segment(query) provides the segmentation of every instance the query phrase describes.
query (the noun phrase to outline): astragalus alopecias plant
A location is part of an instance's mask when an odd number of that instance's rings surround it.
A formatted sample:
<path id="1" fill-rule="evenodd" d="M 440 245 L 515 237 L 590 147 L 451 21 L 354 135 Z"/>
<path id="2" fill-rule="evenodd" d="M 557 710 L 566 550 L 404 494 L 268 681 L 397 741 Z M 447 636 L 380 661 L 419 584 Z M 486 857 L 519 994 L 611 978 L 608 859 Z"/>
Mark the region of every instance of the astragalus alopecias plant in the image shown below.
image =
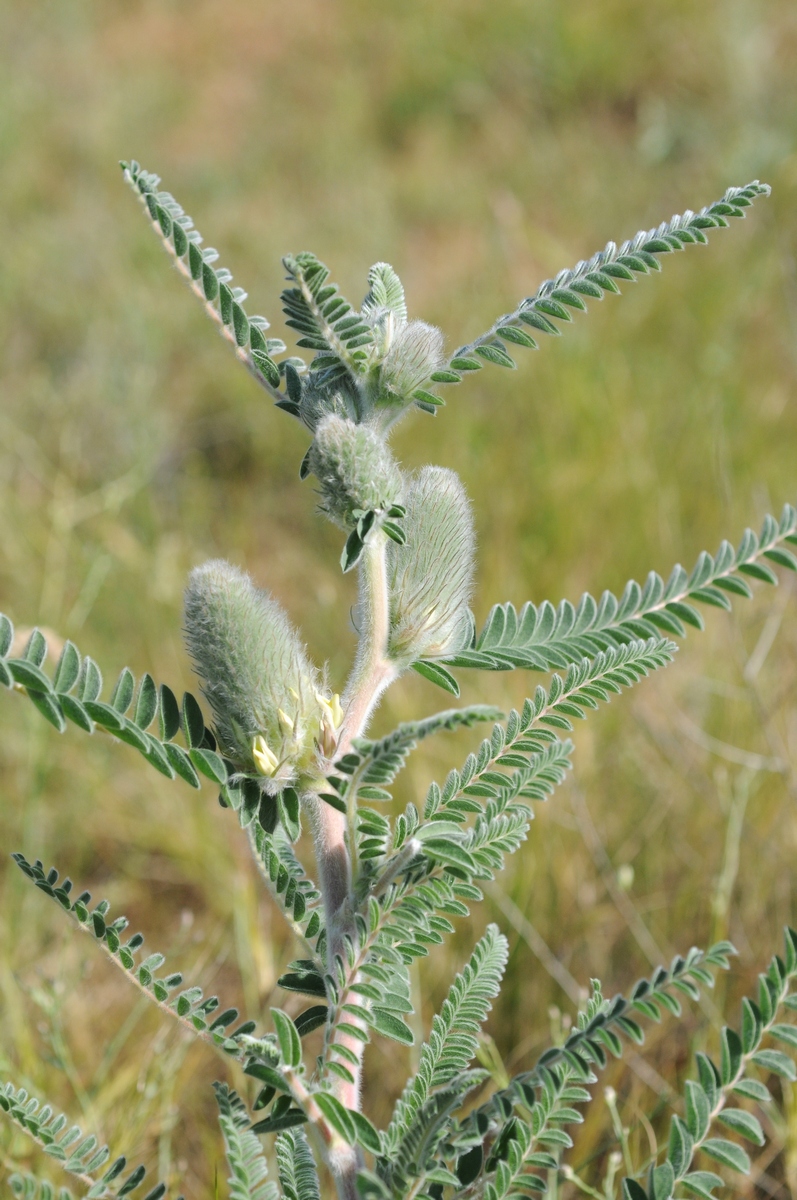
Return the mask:
<path id="1" fill-rule="evenodd" d="M 678 995 L 697 1000 L 734 951 L 729 943 L 687 952 L 624 995 L 605 1000 L 597 981 L 572 1031 L 543 1053 L 534 1068 L 497 1087 L 487 1071 L 474 1066 L 479 1030 L 499 989 L 507 957 L 507 939 L 491 925 L 450 987 L 386 1129 L 375 1128 L 361 1084 L 363 1058 L 373 1037 L 412 1044 L 409 966 L 444 940 L 527 835 L 534 805 L 554 791 L 570 767 L 572 723 L 671 661 L 687 625 L 702 629 L 698 604 L 723 609 L 751 594 L 750 580 L 776 584 L 775 567 L 796 570 L 797 512 L 792 507 L 695 564 L 596 599 L 494 606 L 479 629 L 470 610 L 475 545 L 470 505 L 457 474 L 432 465 L 407 475 L 389 450 L 391 428 L 412 409 L 434 416 L 443 402 L 439 393 L 489 364 L 512 368 L 514 349 L 531 347 L 622 283 L 659 270 L 662 257 L 707 239 L 769 190 L 758 182 L 728 190 L 719 203 L 681 216 L 558 274 L 476 340 L 447 356 L 440 331 L 408 316 L 402 284 L 388 263 L 373 266 L 361 309 L 349 305 L 312 253 L 287 257 L 283 308 L 309 363 L 269 336 L 267 319 L 247 314 L 243 293 L 157 178 L 132 161 L 123 171 L 174 263 L 257 381 L 312 437 L 298 474 L 315 478 L 320 512 L 341 530 L 341 570 L 359 572 L 358 653 L 341 694 L 334 692 L 275 598 L 226 561 L 211 561 L 192 571 L 185 594 L 185 638 L 207 706 L 124 669 L 105 701 L 99 666 L 67 642 L 52 676 L 44 672 L 46 638 L 35 630 L 20 656 L 11 658 L 12 624 L 0 617 L 0 681 L 28 697 L 55 729 L 100 730 L 136 749 L 155 770 L 197 788 L 204 777 L 245 832 L 267 888 L 295 936 L 299 957 L 286 968 L 279 985 L 310 1002 L 295 1018 L 275 1007 L 263 1030 L 185 981 L 126 931 L 128 921 L 40 864 L 15 855 L 18 865 L 166 1015 L 227 1059 L 241 1095 L 223 1082 L 215 1085 L 233 1200 L 312 1200 L 333 1185 L 344 1200 L 492 1200 L 577 1187 L 595 1196 L 666 1200 L 673 1194 L 710 1197 L 730 1172 L 750 1172 L 745 1140 L 761 1145 L 765 1136 L 754 1106 L 767 1104 L 771 1077 L 797 1078 L 791 1057 L 775 1044 L 796 1048 L 797 934 L 787 929 L 784 950 L 761 977 L 757 998 L 743 1001 L 740 1029 L 723 1028 L 716 1060 L 700 1053 L 663 1153 L 643 1163 L 612 1153 L 598 1194 L 568 1163 L 568 1125 L 579 1121 L 607 1057 L 645 1040 L 645 1023 L 679 1011 Z M 123 1197 L 147 1186 L 143 1172 L 10 1082 L 0 1092 L 2 1110 L 91 1198 Z M 368 724 L 385 690 L 410 669 L 457 698 L 456 671 L 517 670 L 547 675 L 519 710 L 505 715 L 486 705 L 447 708 L 373 740 Z M 398 813 L 390 788 L 417 742 L 440 731 L 489 723 L 490 732 L 463 764 Z M 34 1200 L 69 1194 L 29 1175 L 13 1176 L 14 1194 Z M 294 849 L 306 830 L 314 848 L 314 879 Z M 310 1060 L 302 1041 L 315 1030 L 318 1055 Z M 269 1136 L 279 1181 L 266 1177 Z M 156 1200 L 167 1191 L 159 1181 L 145 1195 Z"/>

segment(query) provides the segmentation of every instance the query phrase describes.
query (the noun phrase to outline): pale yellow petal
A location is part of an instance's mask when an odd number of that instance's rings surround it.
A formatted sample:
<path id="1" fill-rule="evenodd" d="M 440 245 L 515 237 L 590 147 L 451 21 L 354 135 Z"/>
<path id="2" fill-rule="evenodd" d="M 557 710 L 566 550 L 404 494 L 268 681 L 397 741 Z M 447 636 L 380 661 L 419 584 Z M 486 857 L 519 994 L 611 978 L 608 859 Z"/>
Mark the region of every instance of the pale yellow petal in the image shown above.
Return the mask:
<path id="1" fill-rule="evenodd" d="M 252 752 L 252 756 L 259 771 L 263 776 L 270 777 L 273 775 L 278 765 L 278 759 L 268 745 L 265 739 L 262 735 L 257 735 L 253 741 Z"/>

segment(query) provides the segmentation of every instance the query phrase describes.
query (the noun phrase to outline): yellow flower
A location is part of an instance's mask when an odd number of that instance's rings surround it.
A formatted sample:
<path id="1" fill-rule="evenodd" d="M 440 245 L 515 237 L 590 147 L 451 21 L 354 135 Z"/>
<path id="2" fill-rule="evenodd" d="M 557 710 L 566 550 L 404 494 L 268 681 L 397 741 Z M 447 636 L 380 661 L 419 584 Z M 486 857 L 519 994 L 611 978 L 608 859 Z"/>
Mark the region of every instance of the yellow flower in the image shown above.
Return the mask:
<path id="1" fill-rule="evenodd" d="M 278 718 L 281 730 L 286 735 L 294 732 L 294 720 L 288 716 L 282 708 L 278 708 Z"/>
<path id="2" fill-rule="evenodd" d="M 273 776 L 278 766 L 279 762 L 276 756 L 270 748 L 262 734 L 258 734 L 253 741 L 252 750 L 252 756 L 258 769 L 263 776 L 269 777 Z"/>
<path id="3" fill-rule="evenodd" d="M 339 694 L 335 693 L 328 699 L 316 691 L 315 696 L 321 711 L 321 716 L 319 732 L 319 745 L 324 754 L 329 757 L 333 754 L 337 744 L 339 730 L 343 722 L 344 714 L 340 701 Z"/>
<path id="4" fill-rule="evenodd" d="M 342 707 L 340 703 L 340 697 L 338 693 L 334 693 L 330 699 L 328 699 L 316 691 L 316 698 L 322 710 L 324 722 L 336 729 L 342 724 L 344 715 Z"/>

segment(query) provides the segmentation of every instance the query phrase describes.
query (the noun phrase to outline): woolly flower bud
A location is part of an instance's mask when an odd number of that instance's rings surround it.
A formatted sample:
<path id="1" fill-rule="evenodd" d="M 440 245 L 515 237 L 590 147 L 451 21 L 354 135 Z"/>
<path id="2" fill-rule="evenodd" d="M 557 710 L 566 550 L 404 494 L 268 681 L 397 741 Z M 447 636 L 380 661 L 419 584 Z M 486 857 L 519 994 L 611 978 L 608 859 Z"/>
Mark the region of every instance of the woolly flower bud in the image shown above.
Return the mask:
<path id="1" fill-rule="evenodd" d="M 475 548 L 475 538 L 469 500 L 455 472 L 437 467 L 426 467 L 419 472 L 410 485 L 404 502 L 407 510 L 403 525 L 407 540 L 404 546 L 392 544 L 388 547 L 391 606 L 390 654 L 396 661 L 408 663 L 421 657 L 434 657 L 455 652 L 466 643 L 471 627 L 469 605 L 472 589 Z"/>
<path id="2" fill-rule="evenodd" d="M 440 330 L 421 321 L 413 321 L 397 330 L 382 366 L 381 380 L 387 390 L 407 400 L 411 398 L 414 391 L 427 382 L 431 374 L 443 366 L 443 337 Z"/>
<path id="3" fill-rule="evenodd" d="M 343 718 L 336 698 L 328 701 L 319 691 L 318 676 L 285 613 L 272 597 L 255 587 L 248 576 L 223 560 L 212 560 L 192 571 L 185 594 L 185 629 L 187 646 L 215 717 L 215 728 L 221 750 L 243 774 L 262 776 L 264 790 L 276 791 L 293 782 L 311 764 L 319 741 L 329 747 Z"/>
<path id="4" fill-rule="evenodd" d="M 401 499 L 402 481 L 398 467 L 383 440 L 368 425 L 359 425 L 335 415 L 329 415 L 319 423 L 307 463 L 321 484 L 322 510 L 337 524 L 347 530 L 354 528 L 358 518 L 367 512 L 388 509 Z"/>
<path id="5" fill-rule="evenodd" d="M 287 393 L 290 400 L 298 406 L 300 418 L 313 433 L 326 415 L 333 413 L 344 418 L 354 418 L 358 414 L 355 396 L 352 392 L 353 384 L 339 378 L 331 384 L 322 371 L 312 371 L 303 376 L 299 376 L 295 369 L 288 364 L 285 372 Z"/>

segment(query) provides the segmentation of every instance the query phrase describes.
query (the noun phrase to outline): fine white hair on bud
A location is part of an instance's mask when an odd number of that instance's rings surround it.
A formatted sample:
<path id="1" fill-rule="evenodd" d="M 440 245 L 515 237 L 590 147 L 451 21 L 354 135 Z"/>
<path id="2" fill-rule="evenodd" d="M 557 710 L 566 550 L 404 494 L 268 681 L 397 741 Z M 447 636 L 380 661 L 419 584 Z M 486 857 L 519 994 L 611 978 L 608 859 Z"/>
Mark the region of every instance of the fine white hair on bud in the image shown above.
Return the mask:
<path id="1" fill-rule="evenodd" d="M 391 544 L 388 550 L 391 620 L 389 654 L 396 662 L 407 664 L 419 658 L 441 656 L 462 648 L 472 630 L 469 606 L 472 592 L 475 554 L 475 536 L 470 504 L 461 481 L 453 471 L 437 467 L 424 467 L 412 480 L 405 494 L 406 517 L 402 521 L 407 543 L 402 546 Z"/>
<path id="2" fill-rule="evenodd" d="M 444 362 L 442 331 L 422 321 L 414 321 L 405 325 L 395 333 L 382 365 L 381 382 L 386 390 L 406 401 L 410 400 L 415 390 L 422 387 L 436 370 L 440 369 Z"/>
<path id="3" fill-rule="evenodd" d="M 357 417 L 357 405 L 352 385 L 345 380 L 338 380 L 334 388 L 318 378 L 320 372 L 310 372 L 304 377 L 300 377 L 294 372 L 291 385 L 292 396 L 298 398 L 299 416 L 306 426 L 314 432 L 324 417 L 331 413 L 343 418 L 353 419 Z M 286 383 L 289 377 L 286 370 Z"/>
<path id="4" fill-rule="evenodd" d="M 335 735 L 331 727 L 340 710 L 321 694 L 318 674 L 283 609 L 269 594 L 255 587 L 248 576 L 224 560 L 211 560 L 191 572 L 185 594 L 185 634 L 188 649 L 214 716 L 214 723 L 221 750 L 243 774 L 260 776 L 264 790 L 275 791 L 293 782 L 311 765 L 321 740 L 326 750 Z"/>
<path id="5" fill-rule="evenodd" d="M 347 530 L 353 529 L 359 517 L 368 512 L 386 510 L 401 500 L 402 480 L 399 468 L 383 439 L 367 425 L 360 425 L 336 415 L 328 415 L 319 424 L 308 458 L 309 469 L 319 479 L 322 511 L 335 523 Z"/>

